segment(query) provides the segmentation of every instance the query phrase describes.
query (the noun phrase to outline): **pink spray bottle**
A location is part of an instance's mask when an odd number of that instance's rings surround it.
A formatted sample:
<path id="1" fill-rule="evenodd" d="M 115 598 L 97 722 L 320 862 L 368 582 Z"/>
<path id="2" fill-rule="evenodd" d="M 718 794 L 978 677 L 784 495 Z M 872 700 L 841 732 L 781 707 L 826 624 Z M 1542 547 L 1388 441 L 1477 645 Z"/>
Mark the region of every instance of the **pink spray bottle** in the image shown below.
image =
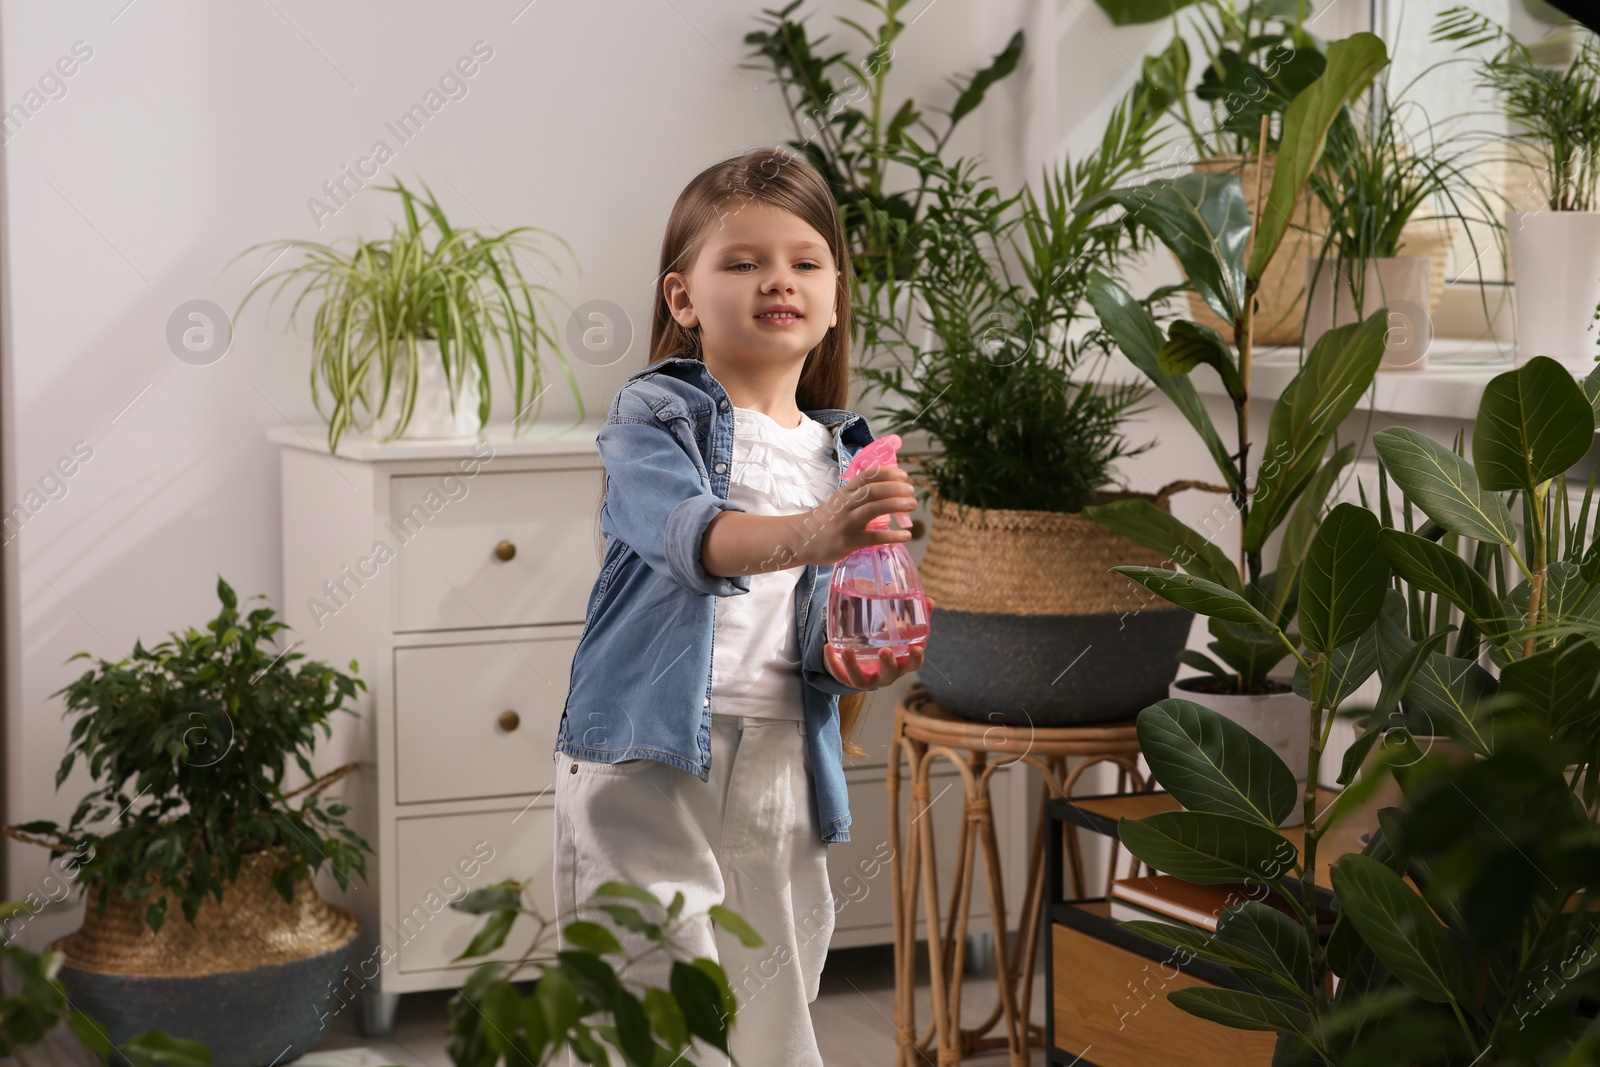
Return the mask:
<path id="1" fill-rule="evenodd" d="M 930 630 L 928 605 L 920 575 L 903 543 L 871 545 L 854 551 L 835 565 L 829 591 L 827 639 L 842 656 L 854 656 L 867 676 L 878 674 L 880 649 L 891 648 L 897 660 L 904 660 L 911 648 L 925 646 Z M 847 468 L 846 481 L 873 467 L 895 467 L 902 438 L 890 433 L 861 447 Z M 889 514 L 871 519 L 868 529 L 889 529 Z M 908 515 L 895 511 L 893 515 L 904 529 L 911 525 Z"/>

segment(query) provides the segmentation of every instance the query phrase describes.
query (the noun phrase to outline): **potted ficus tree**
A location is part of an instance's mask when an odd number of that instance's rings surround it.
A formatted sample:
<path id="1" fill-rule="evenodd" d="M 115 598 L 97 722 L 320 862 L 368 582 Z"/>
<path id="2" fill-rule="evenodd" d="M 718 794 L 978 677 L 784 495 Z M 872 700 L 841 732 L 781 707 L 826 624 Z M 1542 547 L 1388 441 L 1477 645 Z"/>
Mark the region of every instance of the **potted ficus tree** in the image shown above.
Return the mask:
<path id="1" fill-rule="evenodd" d="M 1515 168 L 1528 176 L 1527 185 L 1537 191 L 1538 209 L 1507 212 L 1512 274 L 1516 295 L 1518 360 L 1541 355 L 1566 361 L 1575 368 L 1592 365 L 1593 353 L 1585 331 L 1587 313 L 1600 299 L 1600 112 L 1600 42 L 1593 33 L 1575 25 L 1566 30 L 1574 46 L 1566 56 L 1546 62 L 1535 50 L 1473 6 L 1455 6 L 1438 13 L 1432 36 L 1478 55 L 1474 65 L 1477 84 L 1494 94 L 1512 128 L 1503 136 Z"/>
<path id="2" fill-rule="evenodd" d="M 1383 680 L 1372 728 L 1344 756 L 1340 794 L 1331 804 L 1305 790 L 1303 845 L 1275 832 L 1280 813 L 1297 801 L 1288 765 L 1247 732 L 1201 705 L 1172 699 L 1140 713 L 1139 736 L 1156 777 L 1188 809 L 1120 823 L 1119 837 L 1144 863 L 1197 884 L 1248 881 L 1265 885 L 1286 903 L 1287 915 L 1255 900 L 1224 911 L 1214 934 L 1149 921 L 1123 924 L 1146 939 L 1231 970 L 1242 989 L 1190 989 L 1167 994 L 1174 1005 L 1224 1026 L 1278 1032 L 1277 1063 L 1516 1064 L 1589 1064 L 1600 1047 L 1592 1006 L 1600 984 L 1594 887 L 1600 877 L 1600 832 L 1593 819 L 1600 793 L 1600 708 L 1593 691 L 1600 668 L 1600 510 L 1593 509 L 1593 476 L 1576 515 L 1567 508 L 1566 477 L 1594 443 L 1600 375 L 1579 384 L 1553 360 L 1537 358 L 1490 381 L 1481 400 L 1469 459 L 1407 428 L 1386 429 L 1374 438 L 1386 476 L 1428 521 L 1414 530 L 1393 527 L 1390 513 L 1341 503 L 1320 527 L 1309 548 L 1299 614 L 1304 641 L 1296 653 L 1311 678 L 1312 717 L 1299 762 L 1316 767 L 1353 663 Z M 1401 804 L 1380 811 L 1364 852 L 1327 856 L 1328 835 L 1366 805 L 1392 768 L 1404 789 Z M 1291 641 L 1243 597 L 1212 583 L 1195 583 L 1210 612 Z M 1450 762 L 1424 753 L 1411 733 L 1422 722 L 1480 757 Z M 1315 919 L 1319 893 L 1331 893 L 1339 918 L 1325 937 Z M 1526 522 L 1518 532 L 1512 506 L 1520 503 Z"/>
<path id="3" fill-rule="evenodd" d="M 101 663 L 59 691 L 76 723 L 56 780 L 61 786 L 80 759 L 96 781 L 65 826 L 42 820 L 6 828 L 11 836 L 92 859 L 76 871 L 88 891 L 83 927 L 47 947 L 65 954 L 59 976 L 72 1002 L 98 1020 L 111 1041 L 121 1044 L 160 1019 L 163 1030 L 209 1047 L 218 1066 L 250 1067 L 307 1051 L 322 1037 L 317 1020 L 358 931 L 356 915 L 321 899 L 313 880 L 325 864 L 343 889 L 354 874 L 365 878 L 367 843 L 344 823 L 345 804 L 322 801 L 321 793 L 357 766 L 353 763 L 318 776 L 310 763 L 319 729 L 331 735 L 330 719 L 366 687 L 361 680 L 278 645 L 285 626 L 268 606 L 242 613 L 232 587 L 218 578 L 218 616 L 149 648 L 137 641 L 128 659 Z M 293 766 L 311 780 L 296 789 L 283 788 Z"/>
<path id="4" fill-rule="evenodd" d="M 1179 659 L 1203 673 L 1174 682 L 1173 694 L 1207 702 L 1283 752 L 1292 751 L 1304 734 L 1310 681 L 1302 669 L 1293 679 L 1273 676 L 1276 668 L 1296 650 L 1293 642 L 1225 614 L 1209 614 L 1195 583 L 1241 598 L 1282 633 L 1291 635 L 1307 551 L 1336 478 L 1355 453 L 1350 443 L 1325 460 L 1340 425 L 1366 392 L 1384 352 L 1385 310 L 1322 334 L 1272 408 L 1266 440 L 1257 448 L 1250 435 L 1250 368 L 1257 283 L 1272 263 L 1310 175 L 1320 161 L 1328 129 L 1388 61 L 1383 42 L 1363 33 L 1329 44 L 1324 72 L 1292 101 L 1283 116 L 1283 145 L 1257 228 L 1251 228 L 1237 176 L 1199 173 L 1110 190 L 1078 208 L 1092 213 L 1107 199 L 1122 205 L 1133 223 L 1152 232 L 1183 262 L 1191 286 L 1231 328 L 1228 336 L 1192 320 L 1175 320 L 1164 335 L 1150 309 L 1105 274 L 1094 273 L 1086 293 L 1102 325 L 1128 359 L 1167 396 L 1200 436 L 1224 483 L 1228 503 L 1204 525 L 1238 541 L 1234 561 L 1209 536 L 1141 500 L 1114 501 L 1085 509 L 1085 516 L 1176 564 L 1183 573 L 1149 567 L 1122 570 L 1153 593 L 1151 601 L 1169 600 L 1210 616 L 1211 656 L 1185 649 Z M 1219 375 L 1236 414 L 1235 441 L 1226 446 L 1188 376 L 1202 365 Z M 1281 528 L 1283 535 L 1274 570 L 1262 570 L 1267 541 Z"/>
<path id="5" fill-rule="evenodd" d="M 1119 101 L 1103 139 L 1091 152 L 1046 167 L 1039 186 L 1004 194 L 968 160 L 949 166 L 912 145 L 885 157 L 917 169 L 929 185 L 930 198 L 917 222 L 905 224 L 885 211 L 872 215 L 880 248 L 911 248 L 917 268 L 906 282 L 889 281 L 890 307 L 916 309 L 892 316 L 865 309 L 888 360 L 859 372 L 889 400 L 875 409 L 884 433 L 925 432 L 936 447 L 914 476 L 931 499 L 933 522 L 920 568 L 926 588 L 939 604 L 940 622 L 929 639 L 923 682 L 941 705 L 964 717 L 995 723 L 1048 726 L 1122 719 L 1170 682 L 1189 623 L 1181 610 L 1136 611 L 1138 591 L 1109 570 L 1137 554 L 1155 566 L 1161 557 L 1084 518 L 1086 508 L 1116 498 L 1136 499 L 1163 515 L 1174 486 L 1157 495 L 1118 489 L 1113 483 L 1115 463 L 1148 447 L 1127 441 L 1123 427 L 1148 394 L 1146 385 L 1105 383 L 1106 339 L 1088 318 L 1083 299 L 1096 268 L 1117 273 L 1139 247 L 1138 234 L 1109 214 L 1073 214 L 1072 205 L 1126 181 L 1146 163 L 1165 100 L 1144 84 Z M 897 299 L 902 284 L 914 299 Z"/>
<path id="6" fill-rule="evenodd" d="M 543 393 L 541 353 L 548 346 L 562 363 L 581 419 L 585 410 L 580 390 L 556 338 L 550 333 L 543 297 L 549 288 L 526 281 L 518 253 L 546 255 L 522 234 L 543 231 L 526 225 L 495 234 L 453 226 L 429 188 L 419 197 L 397 180 L 395 185 L 376 187 L 400 196 L 405 215 L 387 240 L 354 239 L 350 250 L 320 242 L 293 240 L 252 245 L 241 256 L 258 249 L 301 250 L 307 261 L 264 276 L 249 288 L 235 313 L 236 320 L 255 293 L 277 280 L 271 303 L 293 282 L 304 286 L 291 309 L 291 321 L 307 297 L 318 297 L 313 329 L 312 396 L 328 425 L 329 448 L 335 450 L 345 431 L 370 432 L 383 441 L 407 438 L 460 439 L 473 437 L 488 423 L 492 400 L 488 357 L 492 341 L 512 388 L 518 429 L 536 418 Z M 324 389 L 332 410 L 322 409 Z"/>

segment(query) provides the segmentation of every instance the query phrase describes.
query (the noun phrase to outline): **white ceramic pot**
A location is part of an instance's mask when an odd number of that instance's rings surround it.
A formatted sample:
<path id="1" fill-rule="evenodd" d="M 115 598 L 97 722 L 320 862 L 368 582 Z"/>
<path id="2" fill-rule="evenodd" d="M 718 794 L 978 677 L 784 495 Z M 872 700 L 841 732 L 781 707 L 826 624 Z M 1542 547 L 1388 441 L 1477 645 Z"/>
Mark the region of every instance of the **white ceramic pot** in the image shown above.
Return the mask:
<path id="1" fill-rule="evenodd" d="M 1297 785 L 1297 800 L 1281 827 L 1292 827 L 1304 825 L 1303 800 L 1306 783 L 1306 760 L 1310 723 L 1309 702 L 1292 691 L 1262 695 L 1216 694 L 1184 688 L 1184 683 L 1194 678 L 1174 680 L 1169 689 L 1169 696 L 1205 706 L 1242 726 L 1274 751 L 1294 773 Z M 1289 678 L 1273 678 L 1287 686 Z"/>
<path id="2" fill-rule="evenodd" d="M 1507 213 L 1506 221 L 1510 239 L 1511 267 L 1516 303 L 1518 365 L 1540 355 L 1551 357 L 1586 375 L 1594 367 L 1600 339 L 1591 328 L 1600 298 L 1600 212 L 1529 211 Z"/>
<path id="3" fill-rule="evenodd" d="M 482 384 L 477 365 L 469 360 L 464 364 L 453 412 L 449 385 L 437 340 L 417 341 L 419 359 L 417 396 L 412 416 L 399 440 L 443 440 L 474 439 L 480 430 L 478 414 Z M 403 383 L 405 351 L 402 347 L 400 363 L 397 367 L 385 410 L 375 421 L 372 432 L 375 439 L 381 440 L 389 435 L 398 423 L 404 391 Z"/>
<path id="4" fill-rule="evenodd" d="M 1320 336 L 1331 327 L 1358 322 L 1379 307 L 1388 307 L 1388 329 L 1380 371 L 1424 370 L 1434 331 L 1430 311 L 1431 257 L 1419 255 L 1366 260 L 1360 307 L 1353 297 L 1355 263 L 1322 261 L 1306 258 L 1308 305 L 1304 342 L 1308 351 Z"/>

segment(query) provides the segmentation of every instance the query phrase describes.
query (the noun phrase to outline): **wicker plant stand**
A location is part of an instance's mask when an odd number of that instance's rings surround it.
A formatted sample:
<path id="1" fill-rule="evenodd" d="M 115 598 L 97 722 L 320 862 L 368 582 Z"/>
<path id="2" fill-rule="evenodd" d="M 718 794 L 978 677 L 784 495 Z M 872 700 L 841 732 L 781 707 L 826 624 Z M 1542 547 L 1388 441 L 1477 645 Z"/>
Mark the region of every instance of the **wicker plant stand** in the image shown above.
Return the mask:
<path id="1" fill-rule="evenodd" d="M 1031 995 L 1044 891 L 1045 806 L 1051 797 L 1069 797 L 1086 768 L 1106 761 L 1118 767 L 1117 793 L 1143 792 L 1149 787 L 1137 768 L 1139 749 L 1132 717 L 1124 722 L 1091 726 L 1038 728 L 997 725 L 958 718 L 936 703 L 918 682 L 897 706 L 887 775 L 895 942 L 897 1065 L 959 1064 L 966 1055 L 998 1048 L 1008 1048 L 1012 1067 L 1028 1067 L 1030 1046 L 1044 1046 L 1044 1026 L 1030 1022 Z M 993 772 L 1020 760 L 1037 767 L 1045 776 L 1017 940 L 1008 944 L 1004 893 L 988 786 Z M 999 1001 L 987 1020 L 972 1029 L 959 1026 L 963 969 L 974 861 L 981 845 L 993 919 Z M 959 768 L 965 783 L 964 817 L 957 845 L 958 861 L 942 938 L 932 818 L 920 818 L 930 810 L 930 769 L 940 755 Z M 919 1040 L 914 1008 L 918 887 L 923 892 L 932 982 L 932 1028 Z M 903 853 L 899 801 L 901 753 L 911 766 L 911 832 Z M 1075 893 L 1083 896 L 1083 866 L 1074 828 L 1067 833 L 1066 846 Z M 1005 1035 L 986 1036 L 1004 1018 Z M 1117 864 L 1115 843 L 1107 880 Z M 1068 772 L 1068 757 L 1082 757 Z"/>

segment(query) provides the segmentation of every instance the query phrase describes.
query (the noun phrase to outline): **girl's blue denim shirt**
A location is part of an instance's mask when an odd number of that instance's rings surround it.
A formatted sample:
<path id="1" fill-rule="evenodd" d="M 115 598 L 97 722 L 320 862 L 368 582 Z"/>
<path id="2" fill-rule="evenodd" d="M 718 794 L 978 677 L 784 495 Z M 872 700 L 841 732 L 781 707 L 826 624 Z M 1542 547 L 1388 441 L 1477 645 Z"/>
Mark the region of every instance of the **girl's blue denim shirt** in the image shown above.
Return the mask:
<path id="1" fill-rule="evenodd" d="M 708 780 L 715 597 L 749 593 L 749 578 L 708 575 L 700 563 L 700 546 L 707 526 L 722 509 L 747 510 L 728 500 L 734 428 L 732 401 L 700 359 L 673 355 L 631 375 L 615 398 L 596 442 L 608 476 L 600 523 L 606 538 L 603 566 L 590 594 L 554 750 L 601 763 L 650 757 Z M 819 825 L 825 843 L 848 841 L 850 820 L 837 697 L 862 691 L 837 681 L 824 667 L 825 619 L 833 564 L 804 566 L 796 592 L 796 631 L 801 648 L 802 702 Z M 805 413 L 832 430 L 841 486 L 850 458 L 873 437 L 865 417 L 845 409 L 825 408 Z"/>

